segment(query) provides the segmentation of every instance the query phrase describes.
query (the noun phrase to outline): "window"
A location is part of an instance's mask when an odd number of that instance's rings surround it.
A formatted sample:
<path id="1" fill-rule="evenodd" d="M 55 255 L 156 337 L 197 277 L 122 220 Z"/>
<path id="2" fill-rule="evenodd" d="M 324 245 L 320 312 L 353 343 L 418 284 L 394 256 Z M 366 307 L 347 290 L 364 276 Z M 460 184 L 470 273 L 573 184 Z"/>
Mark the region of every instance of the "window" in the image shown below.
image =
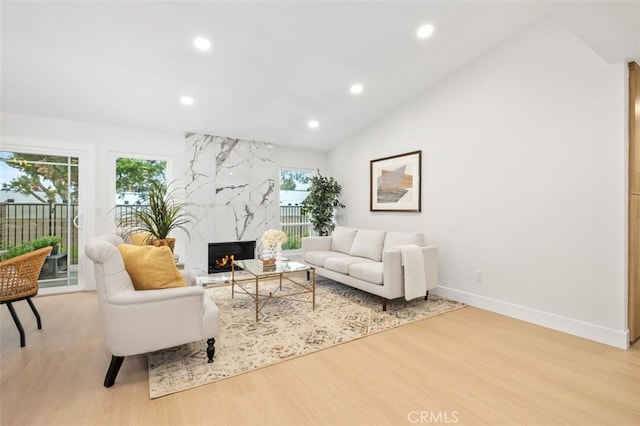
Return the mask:
<path id="1" fill-rule="evenodd" d="M 56 236 L 60 238 L 59 251 L 54 252 L 48 257 L 39 277 L 41 288 L 64 287 L 78 285 L 79 204 L 79 157 L 50 153 L 0 152 L 0 249 L 17 246 L 45 236 Z"/>
<path id="2" fill-rule="evenodd" d="M 116 227 L 133 225 L 130 223 L 121 223 L 123 217 L 132 217 L 128 214 L 133 210 L 145 208 L 147 201 L 149 182 L 154 181 L 166 182 L 167 176 L 167 162 L 160 160 L 153 160 L 137 158 L 119 157 L 115 161 L 116 175 L 116 215 Z"/>
<path id="3" fill-rule="evenodd" d="M 311 228 L 311 224 L 309 220 L 306 216 L 301 214 L 302 203 L 308 194 L 309 179 L 311 175 L 311 171 L 307 170 L 285 169 L 280 169 L 280 222 L 282 231 L 286 233 L 288 237 L 288 241 L 283 246 L 283 250 L 296 250 L 301 248 L 301 238 L 309 235 Z"/>

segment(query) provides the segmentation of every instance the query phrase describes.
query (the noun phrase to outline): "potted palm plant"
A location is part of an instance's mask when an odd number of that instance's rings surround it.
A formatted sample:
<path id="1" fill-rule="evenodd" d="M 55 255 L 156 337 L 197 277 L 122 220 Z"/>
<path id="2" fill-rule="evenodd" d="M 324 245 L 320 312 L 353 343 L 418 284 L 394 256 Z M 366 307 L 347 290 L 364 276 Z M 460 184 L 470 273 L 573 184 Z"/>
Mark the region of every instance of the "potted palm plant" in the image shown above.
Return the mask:
<path id="1" fill-rule="evenodd" d="M 181 229 L 190 237 L 188 226 L 196 216 L 187 211 L 187 204 L 178 201 L 176 197 L 178 188 L 160 181 L 151 181 L 148 195 L 148 204 L 142 208 L 124 213 L 120 218 L 122 222 L 127 223 L 124 234 L 131 234 L 135 232 L 145 232 L 149 234 L 149 243 L 158 246 L 169 246 L 173 252 L 176 239 L 168 236 L 173 230 Z"/>
<path id="2" fill-rule="evenodd" d="M 323 177 L 318 170 L 318 175 L 310 177 L 310 181 L 309 194 L 302 204 L 301 212 L 303 215 L 310 214 L 311 216 L 310 220 L 315 232 L 322 236 L 329 235 L 336 226 L 333 220 L 334 210 L 337 207 L 346 207 L 338 200 L 342 189 L 340 184 L 332 177 Z"/>

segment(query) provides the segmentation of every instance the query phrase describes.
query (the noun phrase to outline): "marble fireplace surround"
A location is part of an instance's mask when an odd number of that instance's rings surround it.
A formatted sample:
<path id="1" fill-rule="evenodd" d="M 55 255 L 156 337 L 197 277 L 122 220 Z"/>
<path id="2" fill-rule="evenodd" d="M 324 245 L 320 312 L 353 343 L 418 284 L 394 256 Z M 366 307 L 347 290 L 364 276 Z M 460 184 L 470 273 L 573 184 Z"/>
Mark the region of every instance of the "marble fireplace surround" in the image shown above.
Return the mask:
<path id="1" fill-rule="evenodd" d="M 273 150 L 267 143 L 194 133 L 185 133 L 185 184 L 186 200 L 197 219 L 190 231 L 191 237 L 186 247 L 186 254 L 190 267 L 198 274 L 208 274 L 208 243 L 257 240 L 266 230 L 279 227 L 278 202 L 277 198 L 278 168 L 275 162 Z"/>

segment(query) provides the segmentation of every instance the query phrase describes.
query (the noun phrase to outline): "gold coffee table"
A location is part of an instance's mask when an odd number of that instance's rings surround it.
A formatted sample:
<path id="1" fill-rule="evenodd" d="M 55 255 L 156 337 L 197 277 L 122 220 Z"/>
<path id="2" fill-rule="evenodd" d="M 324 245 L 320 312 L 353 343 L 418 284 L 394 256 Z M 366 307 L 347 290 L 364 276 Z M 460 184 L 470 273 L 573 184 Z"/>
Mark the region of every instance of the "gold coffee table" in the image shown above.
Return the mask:
<path id="1" fill-rule="evenodd" d="M 278 262 L 273 270 L 263 270 L 257 259 L 248 259 L 244 260 L 233 260 L 231 280 L 232 286 L 232 299 L 237 291 L 250 296 L 255 302 L 256 323 L 259 319 L 259 312 L 271 299 L 285 299 L 303 302 L 308 302 L 308 300 L 304 300 L 297 297 L 297 296 L 310 293 L 312 295 L 311 299 L 312 309 L 315 310 L 315 295 L 316 277 L 315 268 L 299 262 L 288 261 Z M 260 284 L 274 279 L 279 280 L 279 285 L 272 291 L 267 294 L 260 293 Z M 292 275 L 296 272 L 306 272 L 307 280 L 304 282 L 300 282 L 293 279 Z M 292 290 L 283 290 L 283 279 L 294 285 Z M 236 280 L 236 268 L 240 268 L 246 272 L 242 278 Z"/>

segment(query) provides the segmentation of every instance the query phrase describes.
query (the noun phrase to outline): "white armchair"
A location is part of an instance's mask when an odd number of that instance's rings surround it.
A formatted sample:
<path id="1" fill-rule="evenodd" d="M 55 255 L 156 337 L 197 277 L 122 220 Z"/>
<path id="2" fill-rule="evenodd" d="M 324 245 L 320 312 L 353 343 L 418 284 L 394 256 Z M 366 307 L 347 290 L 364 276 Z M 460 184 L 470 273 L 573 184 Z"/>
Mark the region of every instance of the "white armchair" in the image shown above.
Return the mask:
<path id="1" fill-rule="evenodd" d="M 117 246 L 125 242 L 116 234 L 108 234 L 93 238 L 85 246 L 85 253 L 94 263 L 97 291 L 105 340 L 112 357 L 104 382 L 105 388 L 113 385 L 125 356 L 140 354 L 204 339 L 208 339 L 207 355 L 209 362 L 213 362 L 215 338 L 219 335 L 219 311 L 212 299 L 205 294 L 202 287 L 194 286 L 139 291 L 135 290 Z"/>

